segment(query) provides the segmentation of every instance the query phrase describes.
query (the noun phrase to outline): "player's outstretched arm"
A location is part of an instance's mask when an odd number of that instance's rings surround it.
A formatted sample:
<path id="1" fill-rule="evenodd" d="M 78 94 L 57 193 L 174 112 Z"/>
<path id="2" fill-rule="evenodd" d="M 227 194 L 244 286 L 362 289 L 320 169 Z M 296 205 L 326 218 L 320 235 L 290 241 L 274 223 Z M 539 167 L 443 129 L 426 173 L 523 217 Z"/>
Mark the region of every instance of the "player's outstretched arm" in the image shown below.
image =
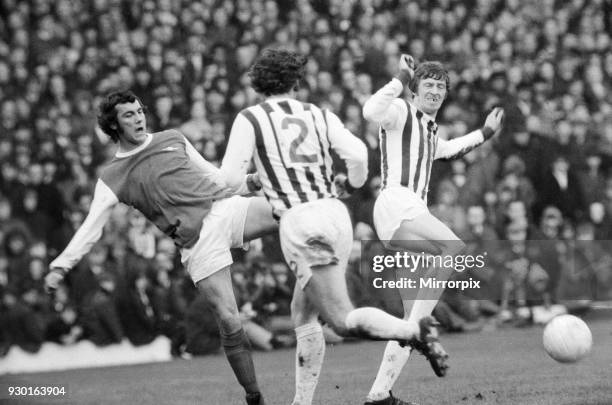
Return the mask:
<path id="1" fill-rule="evenodd" d="M 63 252 L 54 260 L 50 263 L 50 271 L 45 278 L 45 288 L 49 291 L 55 290 L 63 278 L 81 259 L 102 236 L 103 229 L 111 214 L 113 206 L 118 203 L 118 198 L 108 186 L 103 181 L 99 179 L 96 185 L 89 212 L 87 216 Z"/>
<path id="2" fill-rule="evenodd" d="M 449 160 L 458 158 L 468 153 L 492 137 L 499 132 L 502 126 L 504 114 L 504 109 L 496 106 L 488 115 L 482 128 L 457 138 L 447 141 L 439 138 L 436 150 L 435 159 L 445 159 Z"/>
<path id="3" fill-rule="evenodd" d="M 378 123 L 387 129 L 392 128 L 398 120 L 401 115 L 402 107 L 402 103 L 396 103 L 395 101 L 401 94 L 403 90 L 407 86 L 414 74 L 414 60 L 410 55 L 402 54 L 400 58 L 398 75 L 370 97 L 365 103 L 363 107 L 363 115 L 367 120 Z"/>
<path id="4" fill-rule="evenodd" d="M 329 138 L 332 149 L 345 161 L 347 169 L 347 177 L 342 186 L 346 191 L 350 193 L 355 189 L 362 187 L 367 179 L 368 171 L 368 153 L 367 148 L 363 142 L 349 131 L 335 114 L 327 110 L 322 112 L 326 114 Z"/>
<path id="5" fill-rule="evenodd" d="M 234 120 L 230 133 L 228 143 L 221 167 L 221 176 L 236 193 L 246 188 L 251 191 L 261 188 L 261 184 L 257 175 L 247 175 L 247 171 L 250 165 L 255 149 L 255 136 L 253 128 L 251 124 L 243 114 L 239 113 Z"/>

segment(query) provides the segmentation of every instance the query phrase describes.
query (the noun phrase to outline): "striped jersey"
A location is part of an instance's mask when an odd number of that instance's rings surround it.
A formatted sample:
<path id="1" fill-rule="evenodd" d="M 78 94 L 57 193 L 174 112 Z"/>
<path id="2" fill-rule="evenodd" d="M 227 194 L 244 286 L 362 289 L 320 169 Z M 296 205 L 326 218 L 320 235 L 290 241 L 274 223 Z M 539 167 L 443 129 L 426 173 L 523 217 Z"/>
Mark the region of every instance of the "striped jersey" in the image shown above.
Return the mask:
<path id="1" fill-rule="evenodd" d="M 363 112 L 365 118 L 380 124 L 379 135 L 381 158 L 381 188 L 396 187 L 407 187 L 426 203 L 433 161 L 440 158 L 449 159 L 460 156 L 484 142 L 484 137 L 481 130 L 477 130 L 463 136 L 448 141 L 438 137 L 438 126 L 433 117 L 420 110 L 410 102 L 398 97 L 403 92 L 403 84 L 397 79 L 392 79 L 389 83 L 374 94 L 364 103 Z"/>
<path id="2" fill-rule="evenodd" d="M 396 129 L 387 129 L 380 127 L 379 136 L 381 155 L 381 188 L 397 186 L 407 187 L 419 196 L 422 200 L 426 201 L 432 165 L 435 155 L 438 142 L 438 126 L 432 118 L 407 101 L 402 100 L 406 106 L 406 117 L 404 125 Z"/>
<path id="3" fill-rule="evenodd" d="M 323 110 L 312 104 L 285 97 L 272 97 L 261 103 L 242 110 L 235 119 L 223 163 L 222 169 L 245 171 L 248 167 L 244 164 L 253 158 L 262 183 L 264 194 L 272 205 L 277 215 L 298 204 L 324 198 L 336 197 L 333 168 L 332 150 L 347 162 L 348 180 L 353 187 L 360 187 L 365 182 L 367 175 L 367 150 L 364 144 L 346 129 L 337 116 L 328 110 Z"/>

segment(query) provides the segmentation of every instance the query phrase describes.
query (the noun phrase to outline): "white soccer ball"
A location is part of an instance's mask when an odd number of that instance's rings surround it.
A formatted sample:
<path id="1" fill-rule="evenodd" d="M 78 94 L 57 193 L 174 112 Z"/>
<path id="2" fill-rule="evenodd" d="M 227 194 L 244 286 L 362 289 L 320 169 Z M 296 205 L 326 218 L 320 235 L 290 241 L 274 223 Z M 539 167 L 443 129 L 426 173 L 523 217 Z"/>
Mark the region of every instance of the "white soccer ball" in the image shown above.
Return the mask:
<path id="1" fill-rule="evenodd" d="M 585 357 L 590 351 L 592 347 L 592 335 L 590 330 L 586 323 L 578 317 L 571 315 L 559 315 L 552 319 L 546 326 L 543 332 L 543 344 L 546 351 L 554 360 L 563 363 L 573 363 Z"/>

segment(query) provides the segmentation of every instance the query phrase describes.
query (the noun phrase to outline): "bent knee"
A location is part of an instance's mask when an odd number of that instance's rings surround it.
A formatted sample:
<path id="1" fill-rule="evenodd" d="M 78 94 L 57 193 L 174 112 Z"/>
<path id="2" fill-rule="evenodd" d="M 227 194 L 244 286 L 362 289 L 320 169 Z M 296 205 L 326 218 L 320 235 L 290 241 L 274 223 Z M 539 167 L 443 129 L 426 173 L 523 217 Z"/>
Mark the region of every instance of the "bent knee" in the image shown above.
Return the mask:
<path id="1" fill-rule="evenodd" d="M 219 325 L 222 329 L 235 329 L 235 327 L 241 325 L 241 321 L 239 312 L 235 304 L 222 302 L 210 302 L 210 307 L 218 321 Z"/>
<path id="2" fill-rule="evenodd" d="M 335 321 L 337 322 L 332 322 L 328 323 L 328 326 L 338 335 L 342 337 L 350 337 L 354 336 L 354 334 L 352 330 L 350 330 L 344 321 Z"/>
<path id="3" fill-rule="evenodd" d="M 346 321 L 349 311 L 339 311 L 334 313 L 330 314 L 324 319 L 328 326 L 337 334 L 342 337 L 349 337 L 354 335 L 352 330 L 347 323 Z"/>
<path id="4" fill-rule="evenodd" d="M 458 255 L 464 253 L 467 247 L 465 243 L 459 239 L 454 240 L 444 241 L 442 248 L 443 254 L 448 255 Z"/>

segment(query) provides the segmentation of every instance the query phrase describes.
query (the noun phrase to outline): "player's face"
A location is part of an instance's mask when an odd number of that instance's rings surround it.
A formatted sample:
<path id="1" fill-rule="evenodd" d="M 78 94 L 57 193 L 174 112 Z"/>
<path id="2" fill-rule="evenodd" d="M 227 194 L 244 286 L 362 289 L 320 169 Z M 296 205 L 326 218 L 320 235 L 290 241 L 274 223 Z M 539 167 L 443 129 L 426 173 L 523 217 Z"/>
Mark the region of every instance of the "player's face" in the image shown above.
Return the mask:
<path id="1" fill-rule="evenodd" d="M 128 103 L 117 104 L 115 108 L 117 112 L 117 119 L 120 129 L 120 137 L 122 142 L 136 146 L 142 144 L 146 139 L 146 119 L 143 108 L 139 101 L 135 100 L 134 102 Z"/>
<path id="2" fill-rule="evenodd" d="M 430 78 L 420 80 L 417 90 L 415 102 L 418 108 L 426 113 L 434 116 L 440 108 L 446 96 L 447 90 L 445 80 L 441 80 Z"/>

